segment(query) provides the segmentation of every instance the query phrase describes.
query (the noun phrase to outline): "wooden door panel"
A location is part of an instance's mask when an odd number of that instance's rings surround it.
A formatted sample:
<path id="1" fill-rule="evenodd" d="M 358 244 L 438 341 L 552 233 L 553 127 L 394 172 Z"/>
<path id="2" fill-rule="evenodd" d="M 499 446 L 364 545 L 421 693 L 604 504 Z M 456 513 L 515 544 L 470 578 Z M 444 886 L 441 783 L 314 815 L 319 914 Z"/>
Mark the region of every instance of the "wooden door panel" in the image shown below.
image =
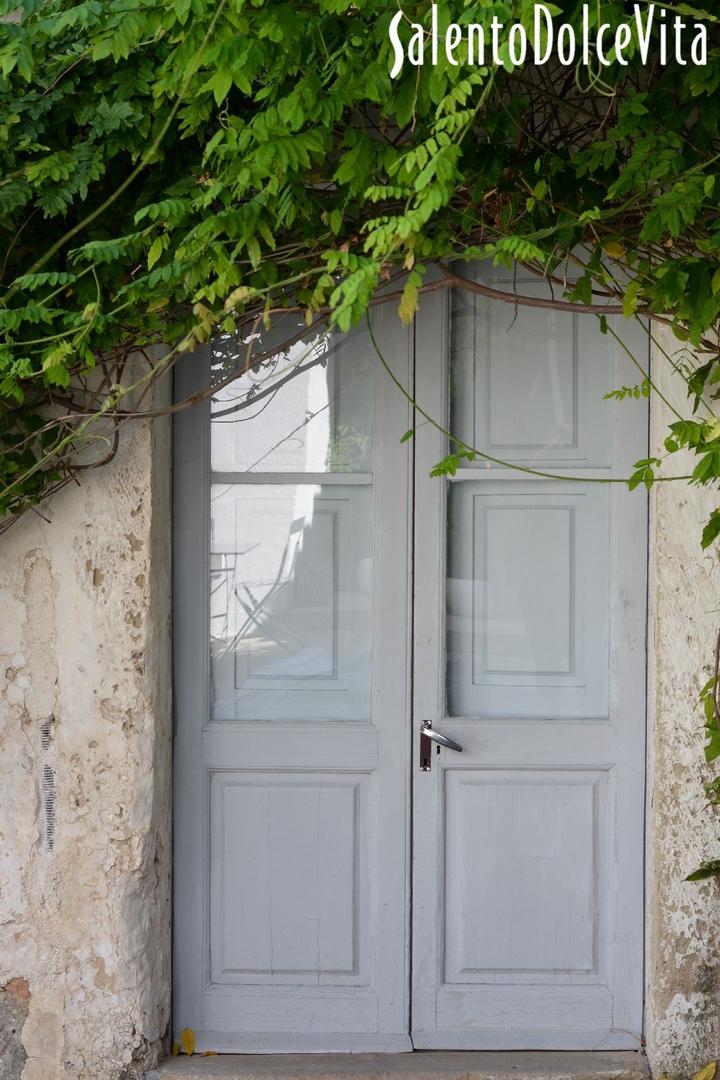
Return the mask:
<path id="1" fill-rule="evenodd" d="M 233 1052 L 408 1050 L 409 703 L 408 699 L 409 451 L 399 440 L 409 426 L 408 405 L 373 376 L 377 363 L 365 333 L 345 337 L 334 355 L 323 355 L 321 343 L 277 359 L 277 378 L 293 363 L 310 365 L 250 423 L 229 424 L 234 403 L 249 386 L 232 384 L 215 400 L 213 423 L 206 408 L 181 413 L 176 425 L 175 560 L 176 631 L 175 936 L 175 1030 L 194 1028 L 199 1049 Z M 396 319 L 378 315 L 374 329 L 396 359 L 404 382 L 409 378 L 412 340 Z M 207 377 L 194 357 L 178 374 L 178 394 L 183 397 Z"/>
<path id="2" fill-rule="evenodd" d="M 367 928 L 369 869 L 367 862 L 368 840 L 368 776 L 330 772 L 218 772 L 211 773 L 210 857 L 211 951 L 211 979 L 214 984 L 315 985 L 369 983 Z"/>
<path id="3" fill-rule="evenodd" d="M 610 552 L 608 488 L 560 481 L 517 481 L 465 481 L 451 485 L 448 500 L 447 656 L 448 711 L 451 716 L 561 717 L 571 719 L 608 715 L 608 648 Z"/>
<path id="4" fill-rule="evenodd" d="M 597 325 L 594 319 L 551 310 L 511 306 L 458 290 L 452 300 L 452 367 L 449 392 L 453 431 L 468 443 L 504 460 L 531 465 L 540 463 L 583 467 L 609 465 L 611 411 L 597 408 L 604 394 L 612 388 L 609 366 L 586 361 L 597 355 Z M 547 286 L 535 276 L 519 270 L 516 275 L 478 265 L 469 275 L 493 287 L 540 298 L 549 296 Z M 472 467 L 484 467 L 479 459 Z"/>
<path id="5" fill-rule="evenodd" d="M 419 1048 L 546 1049 L 639 1048 L 642 1035 L 642 1001 L 646 498 L 618 482 L 647 451 L 647 402 L 615 403 L 603 399 L 609 388 L 629 381 L 628 358 L 612 337 L 600 334 L 595 320 L 540 310 L 512 310 L 460 292 L 450 303 L 440 293 L 426 300 L 417 327 L 416 397 L 434 418 L 450 414 L 451 431 L 480 452 L 448 481 L 431 479 L 432 467 L 449 449 L 438 431 L 426 426 L 416 436 L 416 498 L 415 605 L 414 723 L 416 743 L 425 722 L 464 747 L 434 751 L 425 771 L 416 745 L 414 768 L 413 1042 Z M 648 338 L 633 324 L 613 324 L 644 362 Z M 512 290 L 514 279 L 482 266 L 471 271 L 479 279 Z M 450 374 L 438 370 L 437 355 L 451 355 Z M 536 294 L 545 286 L 521 281 L 517 291 Z"/>
<path id="6" fill-rule="evenodd" d="M 606 773 L 590 770 L 449 768 L 443 771 L 445 791 L 445 836 L 444 985 L 501 984 L 512 982 L 550 984 L 596 980 L 599 973 L 599 949 L 602 930 L 598 917 L 608 899 L 597 905 L 598 894 L 607 892 L 607 873 L 603 851 Z"/>

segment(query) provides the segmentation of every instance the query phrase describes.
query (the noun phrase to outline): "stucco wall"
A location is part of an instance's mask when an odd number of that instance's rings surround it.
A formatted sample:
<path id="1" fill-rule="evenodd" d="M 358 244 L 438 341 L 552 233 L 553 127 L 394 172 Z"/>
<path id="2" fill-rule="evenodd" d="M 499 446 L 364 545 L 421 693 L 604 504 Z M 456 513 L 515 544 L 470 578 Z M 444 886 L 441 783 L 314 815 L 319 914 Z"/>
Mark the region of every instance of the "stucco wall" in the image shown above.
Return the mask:
<path id="1" fill-rule="evenodd" d="M 716 882 L 688 883 L 684 879 L 704 858 L 720 856 L 720 812 L 707 809 L 702 783 L 714 772 L 703 767 L 703 718 L 696 704 L 699 690 L 712 673 L 715 643 L 720 623 L 720 580 L 717 545 L 704 555 L 699 542 L 703 523 L 718 502 L 717 494 L 680 482 L 657 485 L 651 495 L 649 605 L 649 681 L 647 861 L 647 1026 L 648 1053 L 656 1075 L 687 1076 L 700 1065 L 720 1055 L 720 888 Z M 682 384 L 658 349 L 653 354 L 653 376 L 658 385 L 684 416 L 689 414 Z M 673 416 L 656 396 L 651 399 L 651 443 L 659 452 Z M 676 353 L 680 343 L 666 331 L 656 333 L 669 355 Z M 691 471 L 692 462 L 675 457 L 666 468 L 676 474 Z"/>
<path id="2" fill-rule="evenodd" d="M 169 425 L 166 421 L 130 429 L 115 462 L 56 495 L 46 511 L 52 523 L 29 514 L 0 539 L 0 1080 L 132 1080 L 156 1061 L 169 1018 L 170 952 L 170 630 Z"/>

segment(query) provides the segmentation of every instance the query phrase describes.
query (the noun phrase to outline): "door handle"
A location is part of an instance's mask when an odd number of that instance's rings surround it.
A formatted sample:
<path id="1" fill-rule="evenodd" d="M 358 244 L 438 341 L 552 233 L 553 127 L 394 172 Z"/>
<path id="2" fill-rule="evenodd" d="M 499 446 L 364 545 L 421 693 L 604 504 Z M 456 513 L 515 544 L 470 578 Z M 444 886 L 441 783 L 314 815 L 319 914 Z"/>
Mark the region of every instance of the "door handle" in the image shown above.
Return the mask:
<path id="1" fill-rule="evenodd" d="M 420 750 L 420 765 L 421 771 L 430 771 L 432 758 L 431 753 L 431 741 L 437 744 L 458 752 L 462 752 L 463 748 L 460 744 L 440 732 L 433 729 L 430 721 L 425 721 L 421 727 Z"/>

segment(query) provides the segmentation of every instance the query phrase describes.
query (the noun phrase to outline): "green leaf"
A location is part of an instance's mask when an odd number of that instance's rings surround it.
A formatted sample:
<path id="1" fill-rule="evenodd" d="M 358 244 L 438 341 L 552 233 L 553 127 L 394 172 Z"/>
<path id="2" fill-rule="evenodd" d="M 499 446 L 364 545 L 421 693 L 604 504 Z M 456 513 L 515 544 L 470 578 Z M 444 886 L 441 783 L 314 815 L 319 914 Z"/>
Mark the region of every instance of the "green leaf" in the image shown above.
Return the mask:
<path id="1" fill-rule="evenodd" d="M 639 282 L 631 282 L 628 286 L 623 297 L 623 313 L 626 318 L 631 317 L 637 309 L 638 305 L 638 300 L 641 287 Z"/>
<path id="2" fill-rule="evenodd" d="M 76 279 L 76 275 L 68 272 L 50 271 L 21 275 L 15 279 L 15 283 L 20 290 L 29 291 L 34 291 L 40 288 L 46 287 L 54 287 L 72 284 Z"/>
<path id="3" fill-rule="evenodd" d="M 720 757 L 720 731 L 715 730 L 710 735 L 704 749 L 705 757 L 707 763 L 710 763 Z"/>
<path id="4" fill-rule="evenodd" d="M 701 546 L 704 550 L 710 547 L 720 534 L 720 508 L 713 511 L 708 522 L 705 525 L 702 532 Z"/>
<path id="5" fill-rule="evenodd" d="M 687 876 L 685 880 L 691 882 L 705 880 L 720 875 L 720 859 L 704 861 L 697 870 Z"/>
<path id="6" fill-rule="evenodd" d="M 430 475 L 433 477 L 450 476 L 454 476 L 460 463 L 460 457 L 456 454 L 449 454 L 433 467 Z"/>
<path id="7" fill-rule="evenodd" d="M 262 256 L 261 253 L 260 245 L 256 237 L 252 236 L 247 240 L 247 250 L 253 269 L 257 269 L 260 264 Z"/>
<path id="8" fill-rule="evenodd" d="M 162 238 L 158 236 L 154 240 L 149 249 L 147 259 L 147 264 L 149 271 L 156 264 L 162 255 L 164 246 Z"/>
<path id="9" fill-rule="evenodd" d="M 207 89 L 211 90 L 217 105 L 221 105 L 227 97 L 233 82 L 231 71 L 225 69 L 217 71 L 207 84 Z"/>

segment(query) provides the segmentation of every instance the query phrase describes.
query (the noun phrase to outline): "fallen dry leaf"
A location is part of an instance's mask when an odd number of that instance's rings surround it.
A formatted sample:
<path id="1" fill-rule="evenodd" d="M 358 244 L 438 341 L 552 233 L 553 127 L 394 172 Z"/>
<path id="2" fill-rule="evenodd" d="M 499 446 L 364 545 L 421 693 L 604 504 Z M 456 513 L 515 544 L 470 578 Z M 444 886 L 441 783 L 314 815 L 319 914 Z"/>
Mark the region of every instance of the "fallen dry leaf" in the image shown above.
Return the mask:
<path id="1" fill-rule="evenodd" d="M 184 1028 L 180 1035 L 180 1040 L 183 1051 L 186 1055 L 192 1055 L 195 1053 L 196 1039 L 194 1031 L 189 1028 Z"/>

